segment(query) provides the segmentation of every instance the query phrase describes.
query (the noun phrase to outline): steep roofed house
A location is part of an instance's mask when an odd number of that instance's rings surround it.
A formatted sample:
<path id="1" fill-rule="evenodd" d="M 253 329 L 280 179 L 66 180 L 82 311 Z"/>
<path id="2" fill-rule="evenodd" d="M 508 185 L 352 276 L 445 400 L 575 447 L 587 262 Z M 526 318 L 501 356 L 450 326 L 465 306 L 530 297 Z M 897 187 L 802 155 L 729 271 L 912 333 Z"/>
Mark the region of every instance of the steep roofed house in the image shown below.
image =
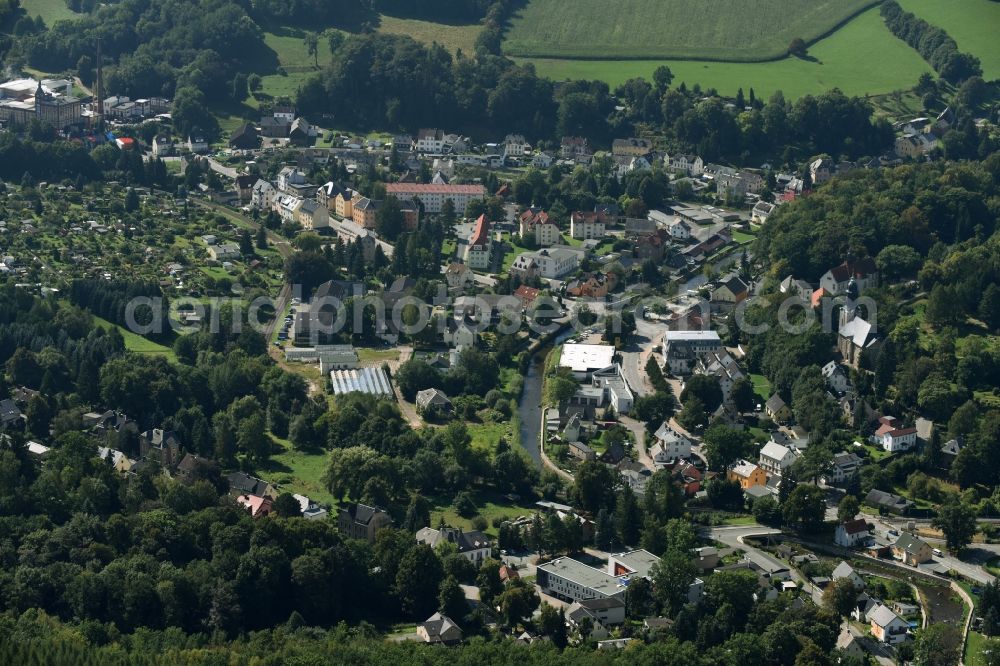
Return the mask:
<path id="1" fill-rule="evenodd" d="M 837 526 L 835 533 L 835 543 L 840 546 L 850 548 L 865 544 L 871 537 L 871 533 L 868 523 L 863 519 L 854 519 L 844 522 Z"/>
<path id="2" fill-rule="evenodd" d="M 902 532 L 896 541 L 891 546 L 893 557 L 910 566 L 915 566 L 932 560 L 933 549 L 923 540 L 908 532 Z"/>
<path id="3" fill-rule="evenodd" d="M 425 527 L 416 532 L 415 538 L 417 542 L 426 544 L 434 548 L 438 543 L 447 542 L 454 543 L 457 547 L 459 554 L 475 564 L 480 564 L 486 559 L 490 557 L 492 546 L 488 537 L 479 531 L 464 531 L 460 528 L 443 527 L 439 529 Z"/>
<path id="4" fill-rule="evenodd" d="M 417 626 L 416 633 L 424 643 L 450 645 L 461 642 L 463 638 L 462 630 L 454 621 L 438 612 Z"/>
<path id="5" fill-rule="evenodd" d="M 774 442 L 768 442 L 760 451 L 758 465 L 770 474 L 781 476 L 794 462 L 796 457 L 792 450 Z"/>
<path id="6" fill-rule="evenodd" d="M 493 244 L 490 222 L 484 213 L 477 218 L 474 228 L 467 244 L 465 260 L 467 265 L 474 270 L 489 270 L 492 264 Z"/>
<path id="7" fill-rule="evenodd" d="M 767 476 L 765 471 L 757 465 L 745 460 L 740 460 L 728 467 L 726 478 L 730 481 L 735 481 L 740 484 L 740 487 L 745 490 L 754 486 L 764 486 L 767 482 Z"/>
<path id="8" fill-rule="evenodd" d="M 765 402 L 765 411 L 772 420 L 779 423 L 784 422 L 791 418 L 791 410 L 779 394 L 775 393 Z"/>
<path id="9" fill-rule="evenodd" d="M 559 243 L 561 239 L 561 234 L 557 225 L 549 219 L 549 215 L 545 211 L 535 207 L 530 207 L 519 215 L 519 231 L 522 239 L 533 238 L 535 243 L 541 247 L 547 247 Z"/>
<path id="10" fill-rule="evenodd" d="M 340 532 L 349 538 L 363 540 L 369 543 L 374 543 L 376 535 L 379 530 L 392 524 L 392 519 L 387 512 L 379 508 L 360 503 L 352 503 L 340 508 L 338 515 L 338 528 Z"/>
<path id="11" fill-rule="evenodd" d="M 158 429 L 153 429 L 141 433 L 139 440 L 141 457 L 145 459 L 156 459 L 163 467 L 171 467 L 179 461 L 180 442 L 176 435 L 173 431 Z"/>
<path id="12" fill-rule="evenodd" d="M 870 256 L 859 260 L 848 259 L 841 264 L 827 271 L 820 279 L 820 287 L 825 289 L 827 293 L 833 296 L 838 296 L 846 293 L 848 285 L 853 278 L 856 282 L 859 294 L 867 289 L 878 285 L 878 272 L 874 261 Z"/>

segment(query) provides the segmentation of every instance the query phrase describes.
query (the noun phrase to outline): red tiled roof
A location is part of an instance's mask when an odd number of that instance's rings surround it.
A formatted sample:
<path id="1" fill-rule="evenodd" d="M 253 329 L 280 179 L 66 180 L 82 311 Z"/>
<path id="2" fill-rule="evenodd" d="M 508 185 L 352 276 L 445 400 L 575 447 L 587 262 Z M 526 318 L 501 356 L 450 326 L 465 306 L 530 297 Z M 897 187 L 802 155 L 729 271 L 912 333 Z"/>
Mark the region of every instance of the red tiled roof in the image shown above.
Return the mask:
<path id="1" fill-rule="evenodd" d="M 851 535 L 869 531 L 867 522 L 863 519 L 856 519 L 844 522 L 843 527 L 846 533 Z"/>
<path id="2" fill-rule="evenodd" d="M 447 184 L 419 183 L 390 183 L 385 186 L 387 194 L 399 195 L 428 194 L 458 194 L 481 195 L 485 194 L 485 188 L 481 185 L 476 184 L 458 185 Z"/>
<path id="3" fill-rule="evenodd" d="M 522 285 L 512 294 L 523 300 L 532 301 L 537 297 L 540 291 L 538 288 L 530 287 L 526 285 Z"/>
<path id="4" fill-rule="evenodd" d="M 822 298 L 828 295 L 828 293 L 825 289 L 821 287 L 813 292 L 811 299 L 811 305 L 814 309 L 819 306 L 822 300 Z"/>
<path id="5" fill-rule="evenodd" d="M 474 230 L 469 242 L 469 246 L 480 246 L 486 244 L 489 236 L 490 228 L 490 223 L 485 216 L 485 213 L 477 219 Z"/>

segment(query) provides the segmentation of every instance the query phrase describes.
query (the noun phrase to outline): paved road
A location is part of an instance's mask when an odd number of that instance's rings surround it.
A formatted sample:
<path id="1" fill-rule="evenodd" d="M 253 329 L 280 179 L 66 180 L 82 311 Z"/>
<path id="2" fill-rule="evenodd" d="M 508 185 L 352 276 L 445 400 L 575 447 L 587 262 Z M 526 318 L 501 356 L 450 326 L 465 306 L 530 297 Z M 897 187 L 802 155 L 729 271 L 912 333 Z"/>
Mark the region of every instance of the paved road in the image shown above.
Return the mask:
<path id="1" fill-rule="evenodd" d="M 209 157 L 205 158 L 208 162 L 210 168 L 214 171 L 222 175 L 234 180 L 239 174 L 238 170 L 234 168 L 226 166 L 218 162 L 214 158 Z"/>
<path id="2" fill-rule="evenodd" d="M 646 431 L 645 424 L 630 417 L 623 415 L 619 415 L 618 419 L 620 423 L 630 431 L 636 444 L 635 448 L 638 462 L 655 473 L 656 469 L 654 461 L 649 455 L 646 443 Z"/>

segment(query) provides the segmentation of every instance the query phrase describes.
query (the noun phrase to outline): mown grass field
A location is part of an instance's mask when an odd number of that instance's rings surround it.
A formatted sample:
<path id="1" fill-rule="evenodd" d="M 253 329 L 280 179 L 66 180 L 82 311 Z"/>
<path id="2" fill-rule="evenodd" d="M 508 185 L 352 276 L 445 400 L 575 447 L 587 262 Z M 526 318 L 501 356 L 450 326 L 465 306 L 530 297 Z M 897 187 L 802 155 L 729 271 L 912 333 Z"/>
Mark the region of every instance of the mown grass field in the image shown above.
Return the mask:
<path id="1" fill-rule="evenodd" d="M 943 29 L 957 42 L 960 50 L 974 55 L 981 59 L 985 80 L 1000 79 L 1000 3 L 989 0 L 951 0 L 945 3 L 938 0 L 898 0 L 900 5 L 906 10 Z"/>
<path id="2" fill-rule="evenodd" d="M 60 20 L 71 20 L 79 16 L 68 8 L 64 0 L 22 0 L 20 3 L 21 8 L 25 11 L 26 15 L 32 17 L 41 16 L 45 22 L 47 26 L 51 27 L 56 22 Z"/>
<path id="3" fill-rule="evenodd" d="M 95 324 L 107 330 L 115 327 L 122 336 L 127 350 L 140 354 L 162 355 L 172 362 L 176 362 L 177 358 L 174 352 L 170 347 L 157 343 L 102 318 L 92 314 L 93 320 Z"/>
<path id="4" fill-rule="evenodd" d="M 808 94 L 818 94 L 836 87 L 851 95 L 875 95 L 912 87 L 923 72 L 933 73 L 929 65 L 912 49 L 891 34 L 882 22 L 877 7 L 864 12 L 831 35 L 810 47 L 808 60 L 790 58 L 760 63 L 711 62 L 689 60 L 620 60 L 517 59 L 533 62 L 539 74 L 558 80 L 577 79 L 601 79 L 614 87 L 633 77 L 651 78 L 653 71 L 660 65 L 668 65 L 675 75 L 674 86 L 684 81 L 689 87 L 697 82 L 703 89 L 714 88 L 724 95 L 734 95 L 741 86 L 747 93 L 752 86 L 758 96 L 768 97 L 776 90 L 782 90 L 787 98 L 796 98 Z"/>
<path id="5" fill-rule="evenodd" d="M 751 61 L 778 58 L 786 54 L 789 43 L 796 37 L 809 42 L 818 39 L 861 10 L 873 4 L 873 0 L 717 0 L 711 2 L 694 2 L 690 0 L 618 0 L 611 4 L 603 0 L 531 0 L 512 20 L 503 47 L 506 53 L 519 56 L 580 58 L 694 58 L 739 61 Z"/>
<path id="6" fill-rule="evenodd" d="M 338 503 L 330 493 L 322 479 L 329 465 L 329 454 L 325 451 L 301 451 L 294 449 L 287 440 L 275 438 L 280 452 L 271 456 L 270 460 L 257 471 L 262 478 L 272 483 L 277 483 L 290 492 L 303 494 L 320 503 L 334 506 Z"/>

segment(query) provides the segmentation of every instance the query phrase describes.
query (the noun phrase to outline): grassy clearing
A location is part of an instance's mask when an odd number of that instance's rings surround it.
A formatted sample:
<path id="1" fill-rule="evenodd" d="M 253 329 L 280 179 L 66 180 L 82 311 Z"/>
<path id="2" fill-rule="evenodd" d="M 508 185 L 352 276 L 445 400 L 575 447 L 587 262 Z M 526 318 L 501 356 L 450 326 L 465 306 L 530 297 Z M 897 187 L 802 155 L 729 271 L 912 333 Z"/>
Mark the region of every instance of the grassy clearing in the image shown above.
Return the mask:
<path id="1" fill-rule="evenodd" d="M 324 484 L 322 478 L 328 466 L 328 455 L 324 452 L 304 452 L 293 449 L 290 441 L 274 438 L 282 453 L 272 456 L 268 463 L 258 470 L 260 477 L 270 482 L 281 485 L 283 489 L 296 493 L 303 494 L 320 503 L 335 506 L 337 503 Z"/>
<path id="2" fill-rule="evenodd" d="M 872 0 L 785 0 L 758 0 L 748 3 L 744 0 L 717 0 L 711 3 L 694 3 L 687 0 L 620 0 L 611 5 L 603 0 L 533 0 L 512 19 L 503 50 L 512 55 L 542 57 L 667 58 L 693 58 L 748 61 L 782 57 L 792 39 L 799 37 L 809 42 L 819 38 L 855 13 L 872 4 Z"/>
<path id="3" fill-rule="evenodd" d="M 56 22 L 62 20 L 72 20 L 81 16 L 75 13 L 68 8 L 64 0 L 22 0 L 20 3 L 21 8 L 25 11 L 26 15 L 33 18 L 41 15 L 47 26 L 51 27 Z"/>
<path id="4" fill-rule="evenodd" d="M 494 518 L 513 518 L 531 514 L 536 510 L 530 502 L 517 503 L 491 490 L 482 490 L 475 493 L 474 501 L 479 511 L 478 515 L 486 519 L 488 525 L 485 533 L 496 537 L 498 529 L 492 525 Z M 466 529 L 473 529 L 472 520 L 458 516 L 450 504 L 450 498 L 440 498 L 431 509 L 431 526 L 437 526 L 442 518 L 447 525 Z"/>
<path id="5" fill-rule="evenodd" d="M 454 55 L 459 49 L 467 55 L 473 55 L 475 42 L 482 28 L 480 24 L 451 25 L 406 18 L 393 17 L 381 14 L 377 32 L 388 34 L 405 35 L 425 44 L 438 43 Z"/>
<path id="6" fill-rule="evenodd" d="M 957 42 L 960 50 L 974 55 L 981 59 L 985 80 L 1000 79 L 1000 41 L 997 37 L 997 31 L 1000 26 L 1000 4 L 987 0 L 952 0 L 946 3 L 935 0 L 899 0 L 900 5 L 906 10 L 943 29 Z"/>
<path id="7" fill-rule="evenodd" d="M 764 376 L 760 374 L 750 374 L 749 377 L 756 395 L 764 402 L 771 396 L 771 390 L 769 380 Z"/>
<path id="8" fill-rule="evenodd" d="M 395 361 L 399 360 L 400 354 L 399 349 L 375 349 L 363 348 L 357 350 L 359 361 L 364 362 L 380 362 Z"/>
<path id="9" fill-rule="evenodd" d="M 539 74 L 558 80 L 575 79 L 601 79 L 614 87 L 633 77 L 651 78 L 654 70 L 661 65 L 668 65 L 675 76 L 675 85 L 682 81 L 689 86 L 698 83 L 704 88 L 716 88 L 721 94 L 734 95 L 741 86 L 747 93 L 752 86 L 758 97 L 769 97 L 775 90 L 782 90 L 788 98 L 820 93 L 835 87 L 850 95 L 882 94 L 911 87 L 923 72 L 933 73 L 929 65 L 912 49 L 888 32 L 876 8 L 864 12 L 829 37 L 819 41 L 808 50 L 812 60 L 793 58 L 761 63 L 710 62 L 686 60 L 626 60 L 616 61 L 549 59 L 531 58 Z"/>
<path id="10" fill-rule="evenodd" d="M 472 440 L 471 447 L 492 452 L 495 448 L 500 438 L 503 436 L 512 447 L 515 443 L 515 429 L 511 421 L 497 423 L 485 423 L 479 424 L 467 423 L 467 428 Z"/>
<path id="11" fill-rule="evenodd" d="M 95 324 L 107 330 L 114 328 L 121 334 L 124 340 L 126 349 L 135 353 L 144 354 L 160 355 L 164 356 L 171 362 L 176 362 L 177 360 L 175 353 L 170 347 L 157 343 L 137 334 L 132 332 L 125 328 L 112 323 L 96 315 L 92 315 Z"/>

